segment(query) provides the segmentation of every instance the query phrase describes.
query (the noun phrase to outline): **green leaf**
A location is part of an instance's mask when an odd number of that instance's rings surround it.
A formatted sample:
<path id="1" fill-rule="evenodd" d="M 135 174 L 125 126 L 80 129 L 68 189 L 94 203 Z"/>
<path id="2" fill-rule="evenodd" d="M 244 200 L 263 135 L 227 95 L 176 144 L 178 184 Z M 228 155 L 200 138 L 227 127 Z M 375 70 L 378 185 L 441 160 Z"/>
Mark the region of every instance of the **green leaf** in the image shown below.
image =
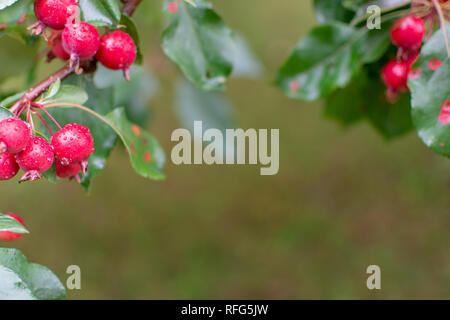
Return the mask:
<path id="1" fill-rule="evenodd" d="M 29 233 L 29 231 L 20 223 L 15 219 L 14 218 L 4 214 L 0 213 L 0 231 L 7 231 L 16 233 L 23 234 Z"/>
<path id="2" fill-rule="evenodd" d="M 11 95 L 6 98 L 0 102 L 0 107 L 3 108 L 8 108 L 10 107 L 26 93 L 26 91 Z"/>
<path id="3" fill-rule="evenodd" d="M 0 108 L 0 120 L 7 119 L 5 118 L 10 118 L 14 116 L 13 113 L 11 113 L 8 109 L 1 107 Z"/>
<path id="4" fill-rule="evenodd" d="M 372 125 L 386 138 L 390 139 L 401 136 L 411 131 L 413 127 L 411 116 L 410 95 L 407 93 L 400 94 L 398 100 L 394 103 L 390 103 L 386 102 L 385 94 L 386 88 L 384 84 L 380 80 L 374 81 L 372 80 L 368 86 L 360 94 L 365 95 L 366 109 L 367 116 Z"/>
<path id="5" fill-rule="evenodd" d="M 175 112 L 182 126 L 193 132 L 194 121 L 202 121 L 203 129 L 215 128 L 220 130 L 223 132 L 228 128 L 233 128 L 234 126 L 233 112 L 231 104 L 221 92 L 205 92 L 198 89 L 196 87 L 185 81 L 181 81 L 176 85 Z"/>
<path id="6" fill-rule="evenodd" d="M 375 73 L 369 77 L 366 72 L 362 72 L 353 80 L 349 86 L 343 89 L 339 89 L 328 97 L 324 116 L 335 119 L 345 126 L 350 125 L 362 119 L 366 119 L 387 139 L 398 137 L 412 130 L 413 128 L 410 113 L 410 99 L 408 94 L 401 94 L 398 100 L 394 103 L 387 103 L 385 96 L 386 88 L 379 77 L 378 71 L 381 67 L 377 65 L 373 67 Z"/>
<path id="7" fill-rule="evenodd" d="M 355 13 L 349 10 L 343 6 L 342 1 L 338 0 L 314 0 L 314 8 L 315 14 L 317 21 L 321 24 L 327 23 L 331 21 L 337 21 L 346 22 L 350 22 Z"/>
<path id="8" fill-rule="evenodd" d="M 87 92 L 83 89 L 78 86 L 72 85 L 65 85 L 61 86 L 56 84 L 54 88 L 51 87 L 48 92 L 43 95 L 37 102 L 41 104 L 48 104 L 68 102 L 76 104 L 80 104 L 82 105 L 89 99 Z"/>
<path id="9" fill-rule="evenodd" d="M 149 114 L 149 101 L 156 93 L 159 87 L 158 79 L 154 75 L 149 72 L 148 68 L 136 66 L 131 66 L 130 74 L 131 74 L 130 81 L 125 80 L 122 72 L 111 70 L 99 65 L 94 76 L 94 82 L 97 88 L 103 89 L 108 88 L 112 88 L 113 96 L 113 103 L 114 107 L 125 107 L 127 118 L 132 122 L 144 127 L 148 124 Z"/>
<path id="10" fill-rule="evenodd" d="M 179 3 L 177 12 L 173 13 L 168 13 L 170 17 L 170 26 L 163 32 L 162 39 L 162 47 L 165 53 L 172 61 L 178 65 L 186 77 L 191 81 L 199 88 L 205 90 L 223 89 L 227 78 L 232 72 L 232 60 L 227 56 L 226 52 L 228 48 L 234 45 L 231 31 L 225 24 L 219 15 L 211 8 L 210 4 L 202 1 L 195 7 L 183 2 Z M 166 1 L 164 6 L 167 12 L 167 5 L 168 1 Z"/>
<path id="11" fill-rule="evenodd" d="M 140 41 L 138 32 L 137 28 L 133 19 L 125 15 L 121 15 L 120 25 L 124 26 L 126 28 L 120 29 L 123 31 L 127 33 L 131 36 L 135 43 L 137 50 L 137 54 L 135 63 L 140 65 L 141 64 L 143 59 L 140 45 Z"/>
<path id="12" fill-rule="evenodd" d="M 49 100 L 57 94 L 61 87 L 61 81 L 58 77 L 57 81 L 52 84 L 49 88 L 42 96 L 42 100 L 45 101 L 45 100 Z"/>
<path id="13" fill-rule="evenodd" d="M 239 77 L 246 77 L 251 79 L 255 79 L 261 76 L 264 70 L 263 66 L 256 56 L 243 36 L 238 34 L 234 34 L 234 45 L 227 48 L 229 53 L 229 57 L 233 64 L 232 76 Z"/>
<path id="14" fill-rule="evenodd" d="M 33 0 L 29 0 L 13 1 L 7 0 L 0 3 L 0 24 L 5 24 L 11 27 L 15 25 L 20 18 L 25 14 L 33 12 L 32 6 Z M 2 4 L 8 3 L 12 3 L 2 8 Z"/>
<path id="15" fill-rule="evenodd" d="M 289 97 L 301 100 L 312 101 L 328 95 L 336 89 L 345 87 L 360 70 L 362 65 L 376 61 L 385 53 L 389 46 L 389 30 L 369 30 L 365 28 L 357 30 L 341 23 L 334 22 L 330 24 L 318 26 L 301 40 L 288 60 L 280 69 L 276 83 Z"/>
<path id="16" fill-rule="evenodd" d="M 444 156 L 450 157 L 450 62 L 445 45 L 443 29 L 439 29 L 425 45 L 422 49 L 420 57 L 413 67 L 414 73 L 420 75 L 414 79 L 410 79 L 408 84 L 412 94 L 412 117 L 419 136 L 424 143 L 432 150 Z M 450 24 L 446 23 L 447 34 L 450 35 Z"/>
<path id="17" fill-rule="evenodd" d="M 367 77 L 362 73 L 358 76 L 345 88 L 337 90 L 328 96 L 324 112 L 325 117 L 337 120 L 340 123 L 345 126 L 351 125 L 364 118 L 366 109 L 367 109 L 364 95 L 362 94 L 367 87 Z"/>
<path id="18" fill-rule="evenodd" d="M 136 172 L 142 176 L 157 180 L 160 180 L 165 178 L 163 171 L 165 163 L 165 156 L 162 148 L 153 136 L 138 126 L 129 122 L 125 116 L 125 112 L 123 108 L 119 108 L 114 110 L 105 117 L 110 120 L 110 124 L 122 140 L 129 154 L 131 163 Z"/>
<path id="19" fill-rule="evenodd" d="M 97 26 L 114 26 L 118 24 L 121 20 L 121 16 L 119 4 L 118 0 L 80 0 L 79 3 L 83 20 Z"/>
<path id="20" fill-rule="evenodd" d="M 29 263 L 24 255 L 18 249 L 4 248 L 0 248 L 0 300 L 56 300 L 65 299 L 66 294 L 64 286 L 55 274 L 47 268 L 41 265 L 33 263 Z"/>
<path id="21" fill-rule="evenodd" d="M 18 1 L 19 0 L 0 0 L 0 10 L 2 10 L 12 5 Z"/>
<path id="22" fill-rule="evenodd" d="M 0 11 L 0 24 L 2 27 L 0 30 L 0 38 L 5 35 L 15 38 L 23 42 L 27 45 L 31 46 L 35 44 L 39 38 L 36 36 L 31 36 L 29 31 L 25 28 L 27 27 L 25 23 L 18 23 L 21 18 L 25 15 L 33 15 L 33 0 L 22 0 L 16 2 Z"/>

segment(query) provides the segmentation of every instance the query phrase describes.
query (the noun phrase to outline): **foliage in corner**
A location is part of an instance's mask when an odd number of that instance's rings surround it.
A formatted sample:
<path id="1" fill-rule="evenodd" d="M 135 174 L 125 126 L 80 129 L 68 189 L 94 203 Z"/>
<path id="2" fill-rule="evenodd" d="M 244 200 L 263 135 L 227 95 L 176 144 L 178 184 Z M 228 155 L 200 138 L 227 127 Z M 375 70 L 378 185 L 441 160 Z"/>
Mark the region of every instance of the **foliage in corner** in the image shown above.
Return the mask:
<path id="1" fill-rule="evenodd" d="M 280 69 L 276 81 L 279 88 L 290 98 L 306 101 L 312 101 L 322 98 L 326 99 L 324 112 L 325 116 L 336 120 L 346 127 L 365 119 L 377 129 L 387 139 L 395 138 L 415 129 L 421 139 L 431 150 L 448 157 L 450 156 L 450 73 L 449 59 L 450 53 L 448 20 L 450 15 L 450 3 L 444 0 L 395 0 L 385 1 L 353 0 L 314 0 L 315 15 L 319 24 L 300 40 L 290 56 Z"/>

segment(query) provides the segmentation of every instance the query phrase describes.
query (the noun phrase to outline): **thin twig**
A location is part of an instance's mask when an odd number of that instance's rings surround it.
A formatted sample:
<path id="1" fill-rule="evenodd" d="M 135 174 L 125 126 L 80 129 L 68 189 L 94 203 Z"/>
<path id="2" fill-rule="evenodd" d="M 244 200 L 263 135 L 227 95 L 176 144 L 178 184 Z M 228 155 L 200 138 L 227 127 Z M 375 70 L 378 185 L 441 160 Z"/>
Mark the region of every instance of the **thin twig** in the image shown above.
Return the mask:
<path id="1" fill-rule="evenodd" d="M 123 14 L 128 16 L 132 16 L 137 7 L 140 3 L 143 0 L 122 0 L 122 1 L 124 4 L 122 11 Z"/>
<path id="2" fill-rule="evenodd" d="M 74 72 L 74 67 L 69 67 L 71 66 L 67 65 L 59 70 L 48 78 L 44 80 L 35 86 L 31 88 L 26 92 L 22 98 L 17 101 L 10 109 L 11 112 L 14 113 L 25 103 L 28 101 L 34 101 L 38 97 L 44 92 L 48 90 L 49 87 L 59 79 L 63 80 Z"/>
<path id="3" fill-rule="evenodd" d="M 440 23 L 443 31 L 444 39 L 446 46 L 449 59 L 450 57 L 450 45 L 447 33 L 446 26 L 445 18 L 442 10 L 437 0 L 432 0 L 439 17 Z"/>

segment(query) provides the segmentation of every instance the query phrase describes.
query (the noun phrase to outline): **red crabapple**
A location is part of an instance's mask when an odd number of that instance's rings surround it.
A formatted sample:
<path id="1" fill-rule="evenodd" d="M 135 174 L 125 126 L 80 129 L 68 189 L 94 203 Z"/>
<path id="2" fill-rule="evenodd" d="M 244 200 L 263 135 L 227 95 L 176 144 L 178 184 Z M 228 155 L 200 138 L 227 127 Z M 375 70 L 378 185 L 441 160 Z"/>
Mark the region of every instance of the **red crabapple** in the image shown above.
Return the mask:
<path id="1" fill-rule="evenodd" d="M 31 133 L 31 129 L 28 123 L 25 122 L 18 118 L 7 118 L 0 121 L 0 154 L 4 152 L 13 153 L 17 153 L 25 149 L 30 139 Z"/>
<path id="2" fill-rule="evenodd" d="M 385 65 L 382 70 L 382 79 L 388 88 L 390 88 L 396 91 L 402 91 L 407 89 L 408 74 L 410 69 L 409 65 L 407 62 L 392 60 Z"/>
<path id="3" fill-rule="evenodd" d="M 0 156 L 0 180 L 7 180 L 11 179 L 18 173 L 19 169 L 19 167 L 17 163 L 13 154 L 7 153 L 6 152 L 1 155 Z"/>
<path id="4" fill-rule="evenodd" d="M 392 42 L 399 47 L 405 50 L 416 50 L 420 48 L 425 35 L 426 30 L 424 22 L 421 18 L 411 15 L 398 19 L 392 26 L 390 32 Z"/>
<path id="5" fill-rule="evenodd" d="M 117 30 L 105 35 L 101 39 L 101 44 L 96 56 L 99 61 L 106 67 L 113 70 L 124 69 L 125 79 L 129 80 L 129 69 L 136 59 L 137 51 L 134 41 L 131 36 L 124 32 L 119 30 Z"/>
<path id="6" fill-rule="evenodd" d="M 60 30 L 64 28 L 66 24 L 71 22 L 78 16 L 79 12 L 77 2 L 76 0 L 36 0 L 34 3 L 34 11 L 37 18 L 38 22 L 29 27 L 34 34 L 39 34 L 43 32 L 46 26 L 56 30 Z"/>
<path id="7" fill-rule="evenodd" d="M 26 172 L 21 179 L 20 182 L 29 181 L 29 180 L 33 181 L 41 178 L 40 173 L 44 172 L 51 168 L 54 158 L 54 154 L 52 146 L 44 139 L 40 137 L 32 137 L 30 141 L 25 150 L 21 152 L 16 155 L 16 160 L 22 170 Z"/>
<path id="8" fill-rule="evenodd" d="M 0 240 L 3 241 L 12 241 L 20 239 L 23 235 L 23 234 L 11 232 L 12 231 L 0 231 Z M 16 220 L 17 221 L 25 227 L 24 220 L 18 215 L 11 212 L 3 214 L 6 216 L 9 216 Z"/>
<path id="9" fill-rule="evenodd" d="M 69 60 L 70 56 L 63 47 L 62 45 L 61 32 L 53 32 L 51 36 L 48 41 L 48 45 L 52 52 L 54 56 L 62 60 Z"/>
<path id="10" fill-rule="evenodd" d="M 70 62 L 72 66 L 75 62 L 78 69 L 80 59 L 88 59 L 94 56 L 97 52 L 99 48 L 100 44 L 100 35 L 96 28 L 90 24 L 85 22 L 75 22 L 75 23 L 67 25 L 64 29 L 62 33 L 62 45 L 65 51 L 70 54 Z"/>
<path id="11" fill-rule="evenodd" d="M 55 164 L 56 175 L 61 178 L 72 178 L 77 176 L 82 170 L 80 163 L 71 164 L 67 165 L 63 165 L 58 161 L 56 161 Z"/>
<path id="12" fill-rule="evenodd" d="M 62 129 L 55 133 L 51 138 L 51 145 L 54 147 L 55 157 L 59 163 L 65 166 L 72 164 L 80 163 L 83 173 L 86 171 L 87 165 L 87 160 L 90 155 L 95 152 L 93 138 L 90 132 L 89 128 L 83 126 L 79 124 L 74 123 L 72 124 L 68 124 Z"/>

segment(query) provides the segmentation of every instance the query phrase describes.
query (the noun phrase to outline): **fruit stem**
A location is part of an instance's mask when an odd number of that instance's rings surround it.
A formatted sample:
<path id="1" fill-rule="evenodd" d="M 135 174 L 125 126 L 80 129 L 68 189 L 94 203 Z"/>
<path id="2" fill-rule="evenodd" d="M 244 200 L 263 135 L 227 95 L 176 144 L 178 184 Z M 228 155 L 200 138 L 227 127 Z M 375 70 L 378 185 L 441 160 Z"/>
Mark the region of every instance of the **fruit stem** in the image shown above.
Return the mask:
<path id="1" fill-rule="evenodd" d="M 32 105 L 38 108 L 44 112 L 55 124 L 61 131 L 62 127 L 60 125 L 48 111 L 40 104 L 33 102 L 31 102 Z"/>
<path id="2" fill-rule="evenodd" d="M 438 1 L 439 0 L 432 0 L 436 10 L 439 17 L 441 27 L 443 31 L 444 39 L 446 46 L 449 59 L 450 57 L 450 45 L 447 33 L 445 19 L 442 9 Z"/>
<path id="3" fill-rule="evenodd" d="M 27 121 L 30 125 L 32 129 L 32 132 L 36 131 L 35 130 L 35 128 L 33 120 L 31 116 L 30 108 L 31 109 L 29 102 L 28 104 L 27 102 Z"/>
<path id="4" fill-rule="evenodd" d="M 51 135 L 55 134 L 53 132 L 48 125 L 41 115 L 34 109 L 36 108 L 32 108 L 32 110 L 38 117 L 45 126 Z"/>
<path id="5" fill-rule="evenodd" d="M 124 8 L 123 6 L 122 12 L 123 14 L 128 16 L 132 16 L 137 7 L 140 3 L 143 0 L 122 0 L 122 3 L 124 3 Z"/>

